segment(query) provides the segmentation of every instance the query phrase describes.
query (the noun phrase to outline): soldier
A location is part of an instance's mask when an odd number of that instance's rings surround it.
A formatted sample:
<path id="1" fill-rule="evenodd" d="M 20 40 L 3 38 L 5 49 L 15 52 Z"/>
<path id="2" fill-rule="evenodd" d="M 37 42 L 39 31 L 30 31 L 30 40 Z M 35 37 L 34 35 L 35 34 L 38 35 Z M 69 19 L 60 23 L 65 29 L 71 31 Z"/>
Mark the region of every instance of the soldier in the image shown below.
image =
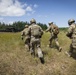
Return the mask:
<path id="1" fill-rule="evenodd" d="M 30 49 L 30 37 L 29 28 L 28 27 L 30 26 L 26 25 L 25 24 L 25 29 L 22 31 L 21 36 L 22 40 L 24 40 L 25 46 L 25 47 L 27 50 L 28 52 Z"/>
<path id="2" fill-rule="evenodd" d="M 57 36 L 59 32 L 58 26 L 56 26 L 55 23 L 54 25 L 52 21 L 50 24 L 49 22 L 49 26 L 47 30 L 45 31 L 48 32 L 48 30 L 51 34 L 51 36 L 49 40 L 50 42 L 49 47 L 52 47 L 52 43 L 53 39 L 54 39 L 60 53 L 62 49 L 59 45 L 58 40 L 58 36 Z"/>
<path id="3" fill-rule="evenodd" d="M 66 35 L 68 37 L 72 40 L 72 43 L 71 43 L 69 52 L 65 52 L 67 53 L 69 57 L 72 56 L 73 50 L 76 50 L 76 27 L 75 20 L 74 19 L 70 19 L 69 21 L 68 19 L 68 23 L 70 27 L 69 28 Z"/>
<path id="4" fill-rule="evenodd" d="M 38 25 L 36 23 L 35 19 L 32 19 L 30 22 L 31 26 L 30 24 L 29 28 L 31 36 L 30 47 L 31 55 L 34 55 L 35 57 L 35 46 L 37 49 L 38 57 L 40 58 L 41 62 L 44 62 L 43 58 L 43 54 L 41 48 L 41 44 L 40 46 L 41 41 L 40 38 L 42 37 L 43 33 L 43 32 L 42 28 Z"/>

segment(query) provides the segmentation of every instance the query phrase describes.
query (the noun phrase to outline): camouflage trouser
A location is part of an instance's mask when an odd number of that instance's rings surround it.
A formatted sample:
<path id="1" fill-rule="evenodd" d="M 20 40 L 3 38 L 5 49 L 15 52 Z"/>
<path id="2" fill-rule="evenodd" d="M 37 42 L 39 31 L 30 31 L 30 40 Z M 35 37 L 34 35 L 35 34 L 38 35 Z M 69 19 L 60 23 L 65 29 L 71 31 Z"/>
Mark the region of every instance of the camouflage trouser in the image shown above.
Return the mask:
<path id="1" fill-rule="evenodd" d="M 72 39 L 72 44 L 71 42 L 69 53 L 73 53 L 74 50 L 76 50 L 76 38 L 74 39 Z"/>
<path id="2" fill-rule="evenodd" d="M 52 45 L 52 41 L 55 40 L 56 46 L 59 48 L 60 47 L 59 44 L 57 35 L 51 35 L 50 40 L 49 38 L 50 44 L 49 43 L 50 47 Z"/>
<path id="3" fill-rule="evenodd" d="M 69 52 L 70 54 L 73 53 L 73 49 L 72 44 L 70 44 L 70 48 Z"/>
<path id="4" fill-rule="evenodd" d="M 31 53 L 33 53 L 35 56 L 35 46 L 37 49 L 38 57 L 41 58 L 39 57 L 43 57 L 42 51 L 40 45 L 40 38 L 31 37 L 30 45 L 30 49 Z"/>
<path id="5" fill-rule="evenodd" d="M 25 47 L 29 52 L 30 48 L 30 38 L 26 38 L 24 39 Z"/>

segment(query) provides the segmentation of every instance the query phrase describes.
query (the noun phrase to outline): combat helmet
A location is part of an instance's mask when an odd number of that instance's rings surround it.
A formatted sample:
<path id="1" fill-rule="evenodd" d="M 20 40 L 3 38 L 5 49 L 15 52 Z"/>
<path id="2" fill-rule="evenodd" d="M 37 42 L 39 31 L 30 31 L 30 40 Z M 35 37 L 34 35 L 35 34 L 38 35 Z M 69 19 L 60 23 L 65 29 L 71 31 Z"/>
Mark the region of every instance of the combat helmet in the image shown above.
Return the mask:
<path id="1" fill-rule="evenodd" d="M 32 18 L 30 22 L 32 25 L 32 23 L 36 23 L 36 20 Z"/>
<path id="2" fill-rule="evenodd" d="M 68 22 L 69 26 L 70 25 L 76 21 L 73 19 L 69 19 Z"/>
<path id="3" fill-rule="evenodd" d="M 54 23 L 52 22 L 47 23 L 50 25 Z"/>
<path id="4" fill-rule="evenodd" d="M 25 25 L 25 28 L 28 28 L 28 25 Z"/>

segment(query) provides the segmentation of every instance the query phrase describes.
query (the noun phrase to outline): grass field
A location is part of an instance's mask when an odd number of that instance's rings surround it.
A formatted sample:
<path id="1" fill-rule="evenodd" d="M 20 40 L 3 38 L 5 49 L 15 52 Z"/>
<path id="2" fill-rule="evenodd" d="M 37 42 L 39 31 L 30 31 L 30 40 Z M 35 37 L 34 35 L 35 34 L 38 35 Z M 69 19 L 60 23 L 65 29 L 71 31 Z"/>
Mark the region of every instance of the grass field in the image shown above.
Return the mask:
<path id="1" fill-rule="evenodd" d="M 71 42 L 69 38 L 66 37 L 65 32 L 61 31 L 58 37 L 59 37 L 59 41 L 60 45 L 63 49 L 62 52 L 58 52 L 58 50 L 54 47 L 55 48 L 50 48 L 47 46 L 49 42 L 50 33 L 44 33 L 44 34 L 41 40 L 41 46 L 42 50 L 44 53 L 44 57 L 45 63 L 43 64 L 41 64 L 40 59 L 39 61 L 38 57 L 33 58 L 30 54 L 29 51 L 28 53 L 24 46 L 24 42 L 21 39 L 20 32 L 18 33 L 0 33 L 0 75 L 76 75 L 76 59 L 72 57 L 69 57 L 64 53 L 69 50 L 69 46 Z M 53 46 L 55 46 L 55 44 L 53 41 Z"/>

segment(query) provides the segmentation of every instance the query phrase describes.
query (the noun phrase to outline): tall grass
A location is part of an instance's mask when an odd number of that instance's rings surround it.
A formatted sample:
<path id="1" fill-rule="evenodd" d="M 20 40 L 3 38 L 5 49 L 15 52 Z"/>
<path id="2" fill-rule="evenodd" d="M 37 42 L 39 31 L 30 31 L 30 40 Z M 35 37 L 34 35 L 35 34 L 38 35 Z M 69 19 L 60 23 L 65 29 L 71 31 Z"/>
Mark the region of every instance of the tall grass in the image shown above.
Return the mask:
<path id="1" fill-rule="evenodd" d="M 69 38 L 66 37 L 65 32 L 61 31 L 58 36 L 60 45 L 63 49 L 62 52 L 58 52 L 58 50 L 54 47 L 55 48 L 50 48 L 47 46 L 49 43 L 50 33 L 48 32 L 49 33 L 44 33 L 43 37 L 42 35 L 41 44 L 41 48 L 44 53 L 45 64 L 41 64 L 39 59 L 37 57 L 33 58 L 30 54 L 30 52 L 27 52 L 27 51 L 24 46 L 24 42 L 21 39 L 20 33 L 0 33 L 0 75 L 76 75 L 76 60 L 74 58 L 70 58 L 66 56 L 68 55 L 65 55 L 65 52 L 69 50 L 69 46 L 71 42 Z M 55 43 L 52 44 L 55 46 Z"/>

